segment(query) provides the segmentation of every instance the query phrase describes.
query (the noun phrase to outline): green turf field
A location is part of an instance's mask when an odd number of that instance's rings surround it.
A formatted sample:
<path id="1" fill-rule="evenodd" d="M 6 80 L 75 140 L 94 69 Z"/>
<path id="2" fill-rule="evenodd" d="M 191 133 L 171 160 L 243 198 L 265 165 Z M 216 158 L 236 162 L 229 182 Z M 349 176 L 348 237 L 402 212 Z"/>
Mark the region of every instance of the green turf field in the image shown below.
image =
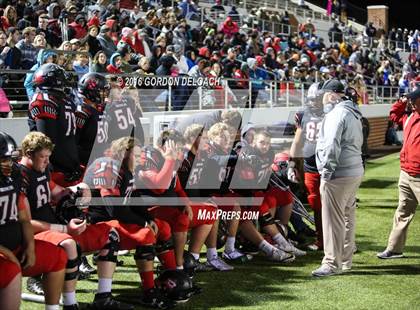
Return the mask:
<path id="1" fill-rule="evenodd" d="M 236 270 L 227 273 L 213 272 L 197 274 L 196 282 L 203 287 L 203 294 L 194 297 L 189 303 L 178 307 L 178 309 L 206 309 L 213 308 L 236 309 L 240 308 L 259 309 L 408 309 L 420 309 L 420 226 L 418 218 L 411 227 L 404 259 L 383 261 L 376 258 L 376 252 L 384 249 L 391 226 L 393 214 L 398 202 L 397 182 L 400 168 L 398 154 L 394 154 L 372 161 L 368 165 L 366 176 L 358 194 L 360 201 L 357 213 L 357 235 L 356 240 L 359 251 L 354 258 L 353 270 L 348 274 L 321 279 L 311 278 L 311 271 L 320 265 L 321 253 L 311 253 L 289 265 L 281 265 L 269 262 L 258 256 L 250 263 L 236 267 Z M 139 280 L 132 258 L 124 257 L 125 262 L 124 267 L 119 267 L 115 276 L 113 290 L 114 294 L 139 292 Z M 92 300 L 96 285 L 96 277 L 78 283 L 78 298 L 81 303 Z M 22 309 L 43 309 L 43 305 L 24 302 Z"/>

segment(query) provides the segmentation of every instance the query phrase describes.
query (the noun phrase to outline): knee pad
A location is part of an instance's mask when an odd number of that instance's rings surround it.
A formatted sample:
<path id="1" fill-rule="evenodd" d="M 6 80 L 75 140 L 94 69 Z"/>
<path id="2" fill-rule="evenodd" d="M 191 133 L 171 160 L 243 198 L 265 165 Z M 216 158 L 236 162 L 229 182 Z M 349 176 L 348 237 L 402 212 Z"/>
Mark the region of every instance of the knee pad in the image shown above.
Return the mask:
<path id="1" fill-rule="evenodd" d="M 79 274 L 79 266 L 81 263 L 81 257 L 78 252 L 78 256 L 74 259 L 69 259 L 67 260 L 66 269 L 69 269 L 78 268 L 74 271 L 65 273 L 65 281 L 68 281 L 77 279 Z"/>
<path id="2" fill-rule="evenodd" d="M 268 213 L 259 217 L 259 223 L 261 227 L 264 227 L 270 225 L 275 224 L 275 223 L 274 219 L 270 213 Z"/>
<path id="3" fill-rule="evenodd" d="M 120 241 L 118 233 L 114 228 L 112 228 L 109 233 L 108 238 L 108 242 L 104 247 L 103 249 L 107 249 L 108 251 L 106 255 L 98 255 L 98 261 L 105 261 L 117 263 L 117 257 L 116 253 L 118 252 L 119 248 Z"/>
<path id="4" fill-rule="evenodd" d="M 149 246 L 140 246 L 136 248 L 136 251 L 134 255 L 134 259 L 137 260 L 142 260 L 153 261 L 155 256 L 156 256 L 155 246 L 151 245 Z"/>
<path id="5" fill-rule="evenodd" d="M 172 239 L 171 238 L 165 241 L 158 241 L 155 248 L 155 253 L 159 255 L 159 254 L 169 250 L 171 250 L 174 248 Z"/>

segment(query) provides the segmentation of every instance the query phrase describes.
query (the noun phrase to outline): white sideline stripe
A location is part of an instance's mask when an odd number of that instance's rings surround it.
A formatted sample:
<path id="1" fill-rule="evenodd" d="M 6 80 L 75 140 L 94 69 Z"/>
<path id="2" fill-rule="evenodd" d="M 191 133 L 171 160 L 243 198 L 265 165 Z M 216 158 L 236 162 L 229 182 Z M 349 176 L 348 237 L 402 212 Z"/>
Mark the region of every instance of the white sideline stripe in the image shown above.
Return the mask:
<path id="1" fill-rule="evenodd" d="M 153 206 L 157 205 L 162 206 L 185 206 L 186 202 L 185 199 L 176 197 L 130 197 L 128 203 L 124 198 L 116 197 L 111 197 L 106 199 L 112 204 L 117 205 L 144 206 Z M 232 205 L 236 203 L 242 206 L 259 206 L 263 201 L 264 197 L 216 197 L 209 199 L 209 197 L 189 197 L 187 200 L 193 204 L 198 204 L 209 203 L 223 206 L 227 206 Z M 102 198 L 92 198 L 88 205 L 95 206 L 104 205 L 104 202 Z M 76 201 L 76 205 L 83 206 L 82 199 L 84 198 L 78 198 Z"/>

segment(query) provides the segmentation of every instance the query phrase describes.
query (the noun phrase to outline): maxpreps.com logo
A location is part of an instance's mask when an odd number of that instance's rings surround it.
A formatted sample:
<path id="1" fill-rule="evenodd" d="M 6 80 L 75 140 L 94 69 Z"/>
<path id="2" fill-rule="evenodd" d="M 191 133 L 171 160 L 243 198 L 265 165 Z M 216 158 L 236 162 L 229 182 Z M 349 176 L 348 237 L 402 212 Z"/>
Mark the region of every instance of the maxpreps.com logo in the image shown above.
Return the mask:
<path id="1" fill-rule="evenodd" d="M 210 210 L 204 209 L 200 209 L 197 216 L 198 220 L 257 220 L 259 217 L 259 211 L 225 211 L 221 209 Z"/>

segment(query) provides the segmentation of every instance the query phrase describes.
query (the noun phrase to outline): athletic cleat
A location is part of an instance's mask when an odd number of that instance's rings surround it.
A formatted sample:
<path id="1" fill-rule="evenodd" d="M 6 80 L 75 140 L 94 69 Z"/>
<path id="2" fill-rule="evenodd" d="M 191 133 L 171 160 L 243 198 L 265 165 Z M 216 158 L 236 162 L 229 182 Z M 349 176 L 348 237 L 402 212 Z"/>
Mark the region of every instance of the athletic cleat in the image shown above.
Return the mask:
<path id="1" fill-rule="evenodd" d="M 90 309 L 105 310 L 133 310 L 135 306 L 128 304 L 115 300 L 110 292 L 108 293 L 99 293 L 95 294 L 95 297 L 93 302 L 89 307 Z"/>
<path id="2" fill-rule="evenodd" d="M 63 310 L 78 310 L 80 309 L 78 304 L 75 304 L 71 305 L 63 305 Z"/>
<path id="3" fill-rule="evenodd" d="M 336 270 L 332 268 L 328 265 L 327 264 L 323 264 L 317 269 L 313 271 L 312 270 L 312 275 L 316 277 L 323 277 L 337 275 L 341 273 L 341 271 L 340 270 Z"/>
<path id="4" fill-rule="evenodd" d="M 306 248 L 310 251 L 322 251 L 323 249 L 323 244 L 322 246 L 319 242 L 316 242 L 312 243 L 306 246 Z"/>
<path id="5" fill-rule="evenodd" d="M 175 307 L 176 303 L 173 301 L 164 296 L 160 290 L 156 288 L 152 288 L 144 292 L 143 300 L 142 298 L 141 302 L 143 305 L 155 308 L 162 309 L 170 309 Z"/>
<path id="6" fill-rule="evenodd" d="M 82 261 L 79 267 L 79 271 L 82 272 L 86 273 L 95 274 L 96 272 L 96 268 L 92 267 L 89 262 L 86 256 L 83 256 L 81 260 Z"/>
<path id="7" fill-rule="evenodd" d="M 211 266 L 214 269 L 212 270 L 225 271 L 229 271 L 234 269 L 235 268 L 231 266 L 226 263 L 221 259 L 218 257 L 212 259 L 207 261 L 207 265 Z"/>
<path id="8" fill-rule="evenodd" d="M 293 254 L 285 252 L 275 247 L 273 247 L 273 250 L 270 255 L 267 255 L 268 259 L 272 261 L 288 263 L 292 262 L 295 260 L 295 256 Z"/>
<path id="9" fill-rule="evenodd" d="M 212 266 L 210 266 L 206 263 L 202 263 L 198 260 L 195 262 L 197 262 L 195 270 L 195 272 L 206 272 L 214 270 Z"/>
<path id="10" fill-rule="evenodd" d="M 303 256 L 307 254 L 306 252 L 297 248 L 293 245 L 291 243 L 287 243 L 280 246 L 281 245 L 276 245 L 276 247 L 285 252 L 291 253 L 296 256 Z"/>
<path id="11" fill-rule="evenodd" d="M 388 250 L 385 250 L 385 251 L 378 253 L 377 252 L 377 257 L 381 259 L 390 259 L 403 258 L 403 253 L 392 252 Z"/>
<path id="12" fill-rule="evenodd" d="M 32 293 L 38 295 L 44 295 L 44 291 L 43 290 L 41 277 L 29 277 L 27 280 L 27 290 Z"/>
<path id="13" fill-rule="evenodd" d="M 242 253 L 236 249 L 234 249 L 234 251 L 228 253 L 225 251 L 223 252 L 222 257 L 225 260 L 229 262 L 236 263 L 243 263 L 247 262 L 253 258 L 252 255 L 249 255 Z"/>

